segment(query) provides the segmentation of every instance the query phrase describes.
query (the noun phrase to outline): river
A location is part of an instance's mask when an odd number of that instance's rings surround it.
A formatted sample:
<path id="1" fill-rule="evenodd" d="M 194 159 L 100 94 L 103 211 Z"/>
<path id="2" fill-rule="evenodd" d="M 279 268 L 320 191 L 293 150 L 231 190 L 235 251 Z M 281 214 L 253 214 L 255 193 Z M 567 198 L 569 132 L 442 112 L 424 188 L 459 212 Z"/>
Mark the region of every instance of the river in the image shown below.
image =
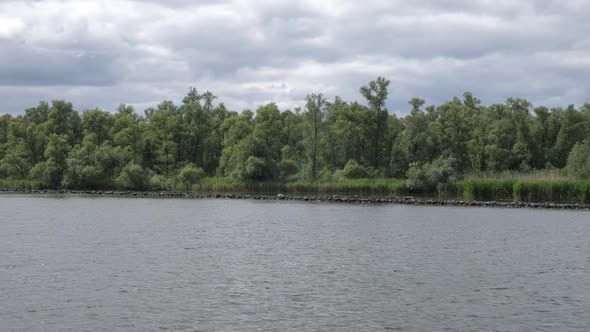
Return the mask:
<path id="1" fill-rule="evenodd" d="M 586 331 L 590 325 L 590 215 L 587 211 L 346 204 L 247 200 L 119 198 L 1 194 L 0 199 L 0 331 L 422 331 Z"/>

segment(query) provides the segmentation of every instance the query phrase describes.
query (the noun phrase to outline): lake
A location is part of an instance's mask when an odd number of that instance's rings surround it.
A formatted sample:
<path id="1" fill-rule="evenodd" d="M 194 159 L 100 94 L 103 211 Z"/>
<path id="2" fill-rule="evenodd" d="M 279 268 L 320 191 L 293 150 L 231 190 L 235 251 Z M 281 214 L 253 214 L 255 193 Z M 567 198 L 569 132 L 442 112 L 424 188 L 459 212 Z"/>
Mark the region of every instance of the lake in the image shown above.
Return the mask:
<path id="1" fill-rule="evenodd" d="M 587 331 L 590 321 L 590 213 L 582 211 L 382 205 L 355 205 L 281 201 L 152 199 L 0 194 L 0 331 L 439 331 Z"/>

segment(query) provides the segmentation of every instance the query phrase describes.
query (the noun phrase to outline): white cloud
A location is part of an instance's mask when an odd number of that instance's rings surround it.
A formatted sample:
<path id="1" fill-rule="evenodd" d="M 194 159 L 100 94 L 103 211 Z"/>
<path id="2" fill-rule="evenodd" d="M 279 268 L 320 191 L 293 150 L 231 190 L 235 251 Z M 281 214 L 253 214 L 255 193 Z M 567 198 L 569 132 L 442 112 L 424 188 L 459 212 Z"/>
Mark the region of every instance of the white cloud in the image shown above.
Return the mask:
<path id="1" fill-rule="evenodd" d="M 508 96 L 526 97 L 536 103 L 552 106 L 586 102 L 590 91 L 589 75 L 590 25 L 584 14 L 590 11 L 589 1 L 522 0 L 433 0 L 297 1 L 228 0 L 224 1 L 152 0 L 148 1 L 110 0 L 97 1 L 40 0 L 36 1 L 3 1 L 0 5 L 0 112 L 18 113 L 42 100 L 69 99 L 80 109 L 98 107 L 113 110 L 119 102 L 133 103 L 141 109 L 165 99 L 180 100 L 190 86 L 212 91 L 231 109 L 255 108 L 263 102 L 275 101 L 281 106 L 291 108 L 301 103 L 307 93 L 322 92 L 331 97 L 338 95 L 347 100 L 360 99 L 358 88 L 380 74 L 392 80 L 389 108 L 399 113 L 407 112 L 407 100 L 417 95 L 433 103 L 440 103 L 468 90 L 487 103 L 500 102 Z"/>

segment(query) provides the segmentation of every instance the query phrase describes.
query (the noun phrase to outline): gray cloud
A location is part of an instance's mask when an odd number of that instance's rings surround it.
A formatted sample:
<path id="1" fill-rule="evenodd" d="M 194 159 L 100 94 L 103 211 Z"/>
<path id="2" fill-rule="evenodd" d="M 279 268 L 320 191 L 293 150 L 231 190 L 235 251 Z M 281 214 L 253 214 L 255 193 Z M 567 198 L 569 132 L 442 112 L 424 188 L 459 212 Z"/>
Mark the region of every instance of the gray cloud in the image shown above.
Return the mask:
<path id="1" fill-rule="evenodd" d="M 307 93 L 322 92 L 331 97 L 338 95 L 347 100 L 360 100 L 359 87 L 380 74 L 392 80 L 389 109 L 400 114 L 408 112 L 407 100 L 417 95 L 432 103 L 439 103 L 470 90 L 486 103 L 501 102 L 509 96 L 525 97 L 537 105 L 557 106 L 590 101 L 590 87 L 587 78 L 590 73 L 590 23 L 583 14 L 590 12 L 590 3 L 584 0 L 560 1 L 465 0 L 365 1 L 254 1 L 237 0 L 217 1 L 152 0 L 148 1 L 46 1 L 2 1 L 0 6 L 0 112 L 17 114 L 41 100 L 64 99 L 72 101 L 78 109 L 100 107 L 111 111 L 121 102 L 135 104 L 139 110 L 165 99 L 180 100 L 190 86 L 213 91 L 231 109 L 255 108 L 262 103 L 275 100 L 284 109 L 300 105 Z"/>

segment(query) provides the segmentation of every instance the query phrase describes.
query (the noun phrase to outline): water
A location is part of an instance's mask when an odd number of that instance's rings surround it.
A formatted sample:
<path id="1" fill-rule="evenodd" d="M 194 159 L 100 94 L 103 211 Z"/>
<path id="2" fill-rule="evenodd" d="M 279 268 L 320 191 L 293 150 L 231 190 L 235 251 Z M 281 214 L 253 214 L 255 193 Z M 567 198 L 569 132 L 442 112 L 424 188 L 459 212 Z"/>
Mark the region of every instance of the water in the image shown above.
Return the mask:
<path id="1" fill-rule="evenodd" d="M 0 195 L 0 331 L 390 331 L 587 331 L 590 324 L 590 216 L 588 212 L 443 207 L 383 206 L 229 200 L 143 199 Z"/>

